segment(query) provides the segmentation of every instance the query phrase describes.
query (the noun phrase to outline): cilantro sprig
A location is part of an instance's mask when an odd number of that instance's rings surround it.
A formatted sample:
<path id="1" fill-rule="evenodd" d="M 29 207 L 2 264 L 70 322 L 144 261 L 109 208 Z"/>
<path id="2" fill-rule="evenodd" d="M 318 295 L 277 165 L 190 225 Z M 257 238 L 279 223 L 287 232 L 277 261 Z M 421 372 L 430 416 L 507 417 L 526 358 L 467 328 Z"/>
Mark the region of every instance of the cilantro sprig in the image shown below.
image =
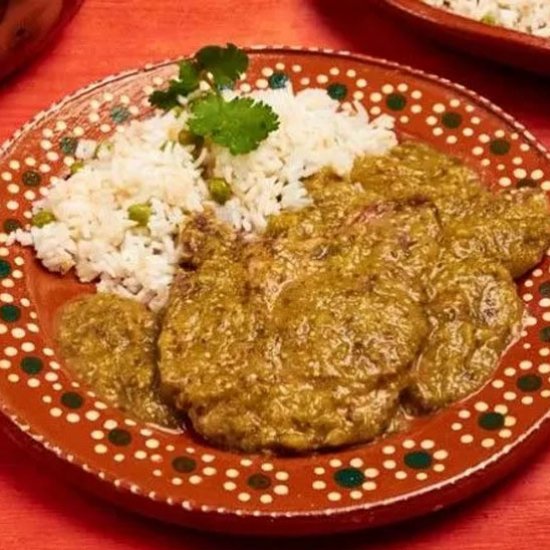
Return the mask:
<path id="1" fill-rule="evenodd" d="M 193 58 L 180 62 L 178 78 L 171 80 L 165 90 L 157 90 L 150 95 L 149 100 L 153 106 L 167 111 L 179 106 L 179 97 L 189 97 L 190 118 L 188 124 L 190 133 L 227 148 L 234 155 L 244 154 L 256 149 L 268 135 L 279 127 L 279 118 L 270 106 L 260 101 L 255 101 L 250 98 L 237 97 L 227 101 L 219 90 L 229 87 L 233 87 L 242 74 L 247 70 L 249 63 L 247 54 L 231 43 L 225 47 L 215 46 L 207 46 L 198 51 Z M 200 85 L 203 80 L 209 84 L 209 90 L 202 91 Z"/>
<path id="2" fill-rule="evenodd" d="M 193 101 L 192 110 L 193 115 L 189 122 L 189 129 L 193 134 L 210 138 L 214 142 L 229 149 L 233 155 L 245 153 L 256 149 L 269 133 L 278 127 L 277 115 L 266 104 L 255 102 L 250 98 L 237 98 L 227 101 L 217 95 L 211 94 L 198 101 Z"/>

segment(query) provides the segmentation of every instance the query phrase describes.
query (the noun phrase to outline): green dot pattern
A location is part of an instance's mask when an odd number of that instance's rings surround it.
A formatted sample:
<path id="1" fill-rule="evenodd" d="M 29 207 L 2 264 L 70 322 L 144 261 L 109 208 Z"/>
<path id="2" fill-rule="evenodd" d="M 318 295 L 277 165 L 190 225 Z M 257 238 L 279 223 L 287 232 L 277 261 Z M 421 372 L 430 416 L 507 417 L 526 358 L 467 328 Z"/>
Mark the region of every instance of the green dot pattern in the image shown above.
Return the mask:
<path id="1" fill-rule="evenodd" d="M 277 71 L 272 74 L 268 79 L 268 84 L 271 89 L 279 89 L 284 88 L 287 84 L 288 80 L 288 76 L 283 72 Z"/>
<path id="2" fill-rule="evenodd" d="M 70 409 L 77 409 L 81 408 L 84 402 L 83 398 L 80 394 L 73 392 L 65 392 L 61 397 L 61 403 L 66 407 Z"/>
<path id="3" fill-rule="evenodd" d="M 536 375 L 524 375 L 517 379 L 517 386 L 521 391 L 526 392 L 533 392 L 537 391 L 541 388 L 542 384 L 542 380 L 540 376 Z"/>
<path id="4" fill-rule="evenodd" d="M 327 92 L 330 97 L 335 100 L 341 101 L 346 98 L 348 92 L 347 88 L 344 84 L 336 83 L 332 83 L 327 88 Z"/>
<path id="5" fill-rule="evenodd" d="M 41 175 L 37 172 L 32 170 L 28 170 L 23 173 L 22 178 L 23 183 L 27 186 L 34 187 L 39 185 L 41 181 Z"/>
<path id="6" fill-rule="evenodd" d="M 337 484 L 343 487 L 350 488 L 356 487 L 361 485 L 365 480 L 365 476 L 362 471 L 356 468 L 350 468 L 352 467 L 338 470 L 334 474 L 334 479 Z"/>
<path id="7" fill-rule="evenodd" d="M 65 136 L 60 141 L 60 147 L 63 153 L 67 155 L 72 155 L 76 152 L 78 141 L 75 137 Z"/>
<path id="8" fill-rule="evenodd" d="M 394 111 L 400 111 L 404 109 L 407 103 L 407 99 L 403 94 L 397 93 L 392 93 L 387 96 L 386 100 L 386 104 L 388 108 Z"/>
<path id="9" fill-rule="evenodd" d="M 4 232 L 8 234 L 22 227 L 21 223 L 18 220 L 9 218 L 11 219 L 6 219 L 3 224 L 3 226 Z"/>
<path id="10" fill-rule="evenodd" d="M 546 342 L 550 342 L 550 326 L 549 326 L 542 328 L 539 333 L 539 336 L 542 341 Z"/>
<path id="11" fill-rule="evenodd" d="M 15 322 L 20 318 L 21 314 L 20 308 L 11 304 L 5 304 L 0 307 L 0 318 L 7 322 Z"/>
<path id="12" fill-rule="evenodd" d="M 546 297 L 550 297 L 550 281 L 549 281 L 542 283 L 539 287 L 539 291 L 542 296 Z"/>
<path id="13" fill-rule="evenodd" d="M 269 477 L 261 473 L 257 473 L 250 476 L 247 481 L 248 486 L 254 489 L 259 490 L 265 490 L 271 486 L 271 481 Z"/>
<path id="14" fill-rule="evenodd" d="M 492 154 L 501 156 L 509 153 L 511 146 L 509 142 L 503 139 L 494 139 L 490 144 L 490 150 Z"/>
<path id="15" fill-rule="evenodd" d="M 516 185 L 517 188 L 534 188 L 538 185 L 536 183 L 533 179 L 529 178 L 523 178 L 518 181 Z"/>
<path id="16" fill-rule="evenodd" d="M 37 375 L 42 371 L 43 367 L 43 363 L 41 359 L 37 357 L 31 356 L 27 356 L 22 359 L 21 363 L 21 367 L 24 372 L 29 375 Z"/>
<path id="17" fill-rule="evenodd" d="M 442 115 L 441 119 L 441 123 L 446 127 L 450 129 L 455 129 L 460 127 L 462 123 L 462 117 L 459 113 L 453 112 L 447 112 Z"/>
<path id="18" fill-rule="evenodd" d="M 182 473 L 189 473 L 195 470 L 197 465 L 195 460 L 189 457 L 185 456 L 178 456 L 172 460 L 172 468 L 176 471 Z"/>
<path id="19" fill-rule="evenodd" d="M 497 430 L 501 429 L 504 425 L 504 417 L 502 414 L 495 412 L 487 412 L 480 415 L 478 422 L 480 427 L 486 430 Z"/>
<path id="20" fill-rule="evenodd" d="M 8 276 L 11 272 L 11 266 L 8 261 L 4 260 L 0 260 L 0 278 L 4 278 Z"/>
<path id="21" fill-rule="evenodd" d="M 108 434 L 108 438 L 109 442 L 116 446 L 127 446 L 132 442 L 132 437 L 130 433 L 126 430 L 117 428 L 111 430 Z"/>
<path id="22" fill-rule="evenodd" d="M 406 454 L 404 458 L 404 462 L 409 468 L 416 469 L 425 469 L 429 468 L 432 464 L 433 460 L 431 454 L 425 451 L 413 451 Z"/>
<path id="23" fill-rule="evenodd" d="M 122 105 L 119 105 L 114 107 L 111 111 L 110 115 L 112 120 L 117 124 L 123 123 L 130 118 L 130 113 L 128 109 Z"/>

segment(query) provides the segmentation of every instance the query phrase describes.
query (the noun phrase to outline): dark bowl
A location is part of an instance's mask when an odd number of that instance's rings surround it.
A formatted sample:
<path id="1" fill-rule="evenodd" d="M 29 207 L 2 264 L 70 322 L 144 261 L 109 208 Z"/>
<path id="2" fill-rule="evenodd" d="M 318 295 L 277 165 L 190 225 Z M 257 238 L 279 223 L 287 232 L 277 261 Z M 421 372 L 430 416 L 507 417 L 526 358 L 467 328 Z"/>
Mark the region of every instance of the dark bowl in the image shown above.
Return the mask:
<path id="1" fill-rule="evenodd" d="M 27 65 L 32 59 L 52 43 L 58 34 L 79 8 L 84 0 L 0 0 L 0 79 Z"/>

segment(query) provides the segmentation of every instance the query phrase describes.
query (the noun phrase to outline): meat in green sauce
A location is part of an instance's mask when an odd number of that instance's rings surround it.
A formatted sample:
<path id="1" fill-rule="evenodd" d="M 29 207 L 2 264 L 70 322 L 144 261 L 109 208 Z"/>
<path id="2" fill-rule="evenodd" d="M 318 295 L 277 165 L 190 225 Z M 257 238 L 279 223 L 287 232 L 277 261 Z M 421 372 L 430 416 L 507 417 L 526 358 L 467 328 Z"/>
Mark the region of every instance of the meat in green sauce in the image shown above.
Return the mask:
<path id="1" fill-rule="evenodd" d="M 97 394 L 138 419 L 170 427 L 177 426 L 177 420 L 171 408 L 160 399 L 158 391 L 158 373 L 156 365 L 156 341 L 158 333 L 158 324 L 155 316 L 142 305 L 131 300 L 107 294 L 97 294 L 69 303 L 62 312 L 59 324 L 58 338 L 62 355 L 69 366 L 79 378 L 91 386 Z"/>
<path id="2" fill-rule="evenodd" d="M 137 331 L 111 340 L 117 324 L 89 325 L 79 333 L 78 305 L 65 312 L 60 336 L 69 363 L 95 388 L 143 418 L 141 399 L 153 399 L 162 412 L 168 414 L 157 398 L 155 344 L 158 351 L 158 376 L 163 401 L 187 417 L 197 432 L 215 445 L 246 451 L 280 451 L 303 452 L 369 441 L 401 422 L 403 408 L 418 414 L 436 410 L 475 392 L 490 376 L 499 358 L 516 335 L 524 312 L 513 281 L 536 264 L 550 243 L 550 219 L 544 194 L 532 189 L 492 194 L 482 186 L 475 174 L 455 160 L 421 144 L 405 143 L 384 156 L 359 158 L 347 180 L 324 170 L 306 183 L 313 205 L 272 217 L 264 234 L 253 239 L 238 234 L 208 212 L 190 218 L 180 234 L 181 268 L 174 282 L 168 304 L 162 316 L 158 337 L 155 322 L 142 311 L 132 325 Z M 143 385 L 127 375 L 128 361 L 110 350 L 134 348 L 131 362 L 143 366 Z M 136 385 L 141 389 L 130 399 L 119 397 Z M 116 315 L 106 311 L 95 320 Z M 112 342 L 104 351 L 99 340 Z"/>

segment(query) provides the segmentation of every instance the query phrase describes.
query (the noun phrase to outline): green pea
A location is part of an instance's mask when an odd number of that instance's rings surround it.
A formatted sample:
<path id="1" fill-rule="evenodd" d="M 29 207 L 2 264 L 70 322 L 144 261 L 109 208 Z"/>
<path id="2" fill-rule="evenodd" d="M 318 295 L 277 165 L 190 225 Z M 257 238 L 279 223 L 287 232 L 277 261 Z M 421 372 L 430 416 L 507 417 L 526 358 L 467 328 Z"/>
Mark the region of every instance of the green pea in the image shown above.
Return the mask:
<path id="1" fill-rule="evenodd" d="M 202 136 L 198 136 L 186 129 L 182 129 L 178 134 L 178 143 L 183 146 L 187 146 L 192 145 L 195 147 L 195 152 L 198 152 L 202 147 L 204 143 L 204 139 Z"/>
<path id="2" fill-rule="evenodd" d="M 172 109 L 172 111 L 173 113 L 176 118 L 179 118 L 184 111 L 183 107 L 181 106 L 177 106 Z"/>
<path id="3" fill-rule="evenodd" d="M 490 25 L 494 25 L 496 24 L 496 20 L 494 16 L 490 13 L 488 13 L 482 17 L 480 21 L 483 23 Z"/>
<path id="4" fill-rule="evenodd" d="M 208 188 L 211 196 L 214 201 L 221 205 L 225 204 L 228 201 L 232 194 L 232 191 L 230 186 L 226 180 L 222 178 L 211 178 L 207 183 Z"/>
<path id="5" fill-rule="evenodd" d="M 84 168 L 84 162 L 80 160 L 76 161 L 71 165 L 70 170 L 71 174 L 73 175 L 80 171 Z"/>
<path id="6" fill-rule="evenodd" d="M 129 219 L 136 222 L 139 226 L 144 227 L 148 224 L 152 211 L 150 204 L 133 204 L 128 209 L 128 213 Z"/>
<path id="7" fill-rule="evenodd" d="M 31 222 L 33 226 L 41 228 L 50 223 L 54 222 L 56 219 L 55 215 L 50 211 L 44 210 L 39 212 L 34 215 Z"/>
<path id="8" fill-rule="evenodd" d="M 97 145 L 93 156 L 94 158 L 98 158 L 99 154 L 100 151 L 105 150 L 109 152 L 113 152 L 114 146 L 111 142 L 107 141 L 104 142 L 102 142 Z"/>
<path id="9" fill-rule="evenodd" d="M 183 129 L 179 131 L 178 136 L 178 140 L 179 144 L 183 146 L 192 145 L 195 143 L 195 137 L 190 131 L 186 129 Z"/>

